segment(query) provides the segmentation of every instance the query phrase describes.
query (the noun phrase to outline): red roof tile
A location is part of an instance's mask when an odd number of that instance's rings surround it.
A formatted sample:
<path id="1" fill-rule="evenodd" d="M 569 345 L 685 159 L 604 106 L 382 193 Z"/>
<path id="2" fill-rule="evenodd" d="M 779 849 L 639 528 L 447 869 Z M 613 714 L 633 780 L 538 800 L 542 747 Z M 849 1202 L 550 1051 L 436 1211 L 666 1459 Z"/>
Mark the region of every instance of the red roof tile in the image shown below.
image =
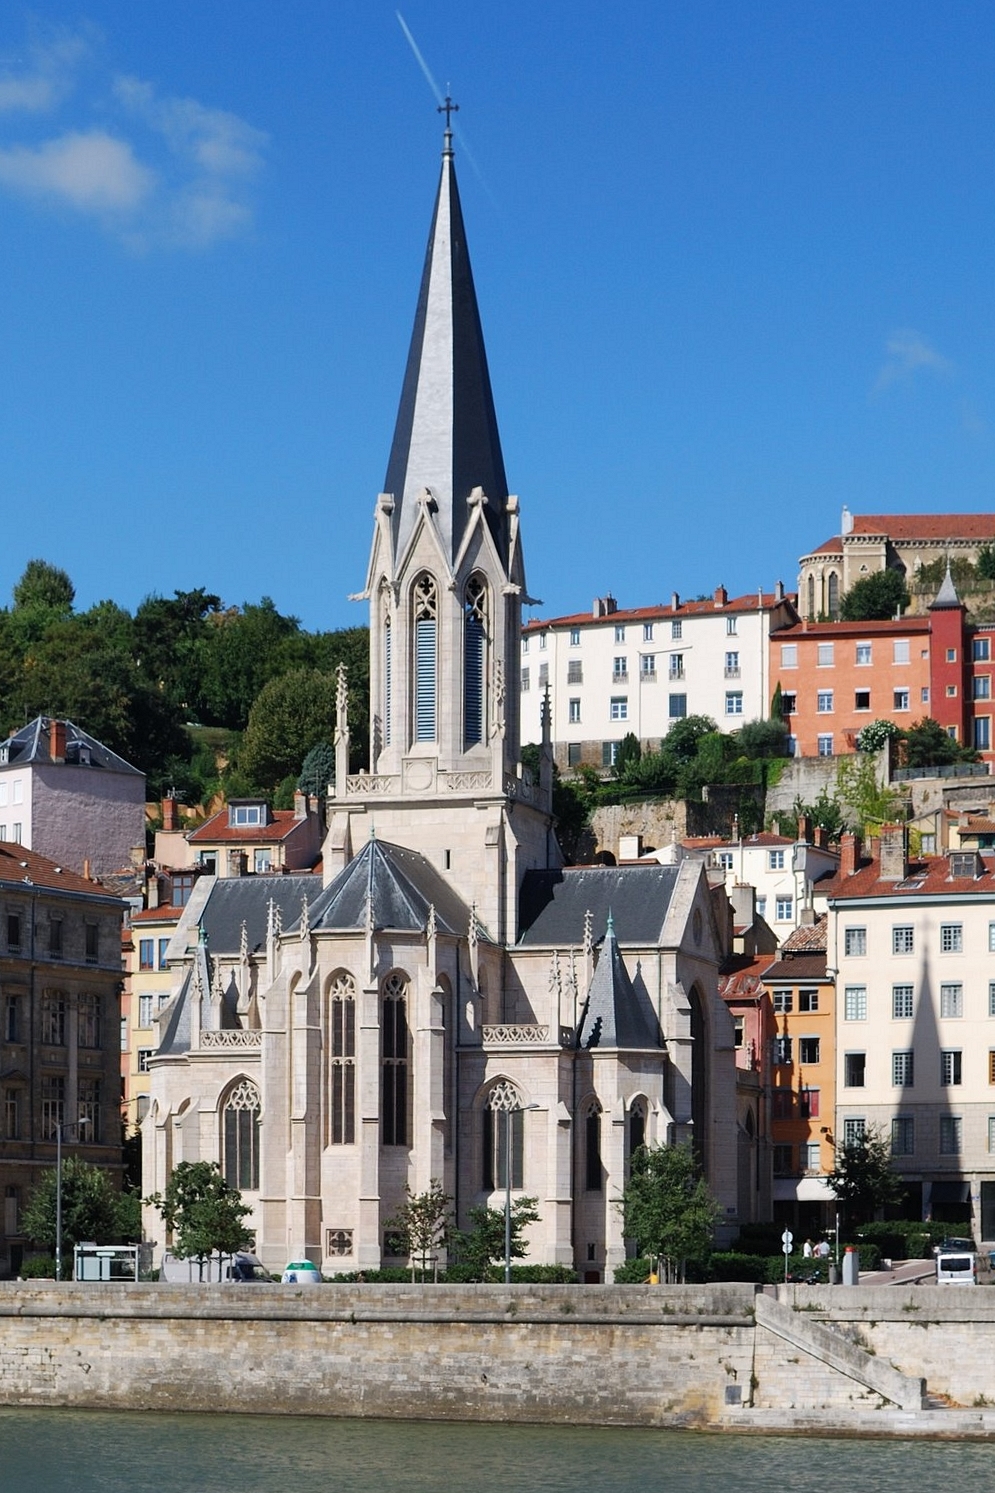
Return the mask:
<path id="1" fill-rule="evenodd" d="M 18 883 L 28 883 L 34 886 L 107 898 L 113 895 L 100 883 L 87 879 L 51 860 L 21 845 L 10 842 L 0 842 L 0 880 Z"/>
<path id="2" fill-rule="evenodd" d="M 669 604 L 639 608 L 623 609 L 597 617 L 587 612 L 552 618 L 531 620 L 523 627 L 523 632 L 532 633 L 556 627 L 594 626 L 618 623 L 637 623 L 648 621 L 757 611 L 758 593 L 753 592 L 736 598 L 730 598 L 723 604 L 716 604 L 712 598 L 699 601 L 682 601 L 676 609 Z M 786 602 L 797 604 L 797 593 L 786 593 L 780 601 L 774 593 L 763 593 L 762 602 L 765 610 L 771 610 Z"/>
<path id="3" fill-rule="evenodd" d="M 995 862 L 989 854 L 981 854 L 985 872 L 979 877 L 950 877 L 950 860 L 942 855 L 908 862 L 907 873 L 902 881 L 881 880 L 879 860 L 865 861 L 852 876 L 837 875 L 820 886 L 820 891 L 831 899 L 845 899 L 863 897 L 909 897 L 919 895 L 952 895 L 967 896 L 984 893 L 990 896 L 995 892 Z"/>
<path id="4" fill-rule="evenodd" d="M 980 514 L 854 515 L 852 533 L 864 535 L 886 535 L 892 539 L 925 540 L 975 539 L 988 540 L 995 538 L 995 513 Z"/>
<path id="5" fill-rule="evenodd" d="M 229 825 L 229 812 L 226 806 L 186 837 L 191 844 L 216 843 L 272 843 L 284 839 L 300 821 L 296 819 L 293 810 L 273 810 L 271 822 L 266 825 L 249 825 L 233 827 Z"/>
<path id="6" fill-rule="evenodd" d="M 776 630 L 773 637 L 778 643 L 803 637 L 822 637 L 831 638 L 855 636 L 865 637 L 883 634 L 903 636 L 913 633 L 928 633 L 930 626 L 929 618 L 922 616 L 907 616 L 897 620 L 892 619 L 857 622 L 803 622 Z"/>

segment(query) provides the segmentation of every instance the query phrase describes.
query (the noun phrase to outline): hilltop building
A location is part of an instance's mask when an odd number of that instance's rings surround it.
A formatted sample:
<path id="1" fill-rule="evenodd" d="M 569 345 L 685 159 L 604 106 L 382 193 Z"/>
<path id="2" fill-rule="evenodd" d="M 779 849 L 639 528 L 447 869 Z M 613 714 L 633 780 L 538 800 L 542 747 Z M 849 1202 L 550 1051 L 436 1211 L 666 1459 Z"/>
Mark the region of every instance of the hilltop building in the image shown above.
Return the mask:
<path id="1" fill-rule="evenodd" d="M 72 722 L 40 716 L 0 743 L 0 840 L 21 844 L 83 875 L 100 878 L 129 865 L 136 853 L 144 857 L 145 831 L 145 776 Z"/>
<path id="2" fill-rule="evenodd" d="M 329 800 L 322 877 L 200 877 L 167 948 L 175 992 L 158 1016 L 149 1111 L 143 1125 L 145 1190 L 160 1189 L 179 1159 L 217 1160 L 251 1203 L 258 1253 L 272 1267 L 303 1250 L 328 1274 L 398 1262 L 389 1223 L 406 1196 L 441 1181 L 464 1225 L 474 1204 L 503 1206 L 505 1186 L 537 1198 L 541 1219 L 528 1236 L 531 1259 L 576 1267 L 587 1280 L 609 1279 L 626 1252 L 616 1200 L 633 1150 L 645 1142 L 692 1141 L 732 1232 L 738 1206 L 733 1024 L 716 986 L 727 935 L 701 863 L 563 869 L 551 817 L 553 753 L 550 715 L 543 712 L 537 777 L 520 763 L 520 626 L 526 590 L 518 499 L 508 492 L 447 127 L 441 172 L 412 341 L 365 586 L 371 621 L 371 752 L 368 772 L 350 773 L 346 679 L 340 671 L 334 797 Z"/>

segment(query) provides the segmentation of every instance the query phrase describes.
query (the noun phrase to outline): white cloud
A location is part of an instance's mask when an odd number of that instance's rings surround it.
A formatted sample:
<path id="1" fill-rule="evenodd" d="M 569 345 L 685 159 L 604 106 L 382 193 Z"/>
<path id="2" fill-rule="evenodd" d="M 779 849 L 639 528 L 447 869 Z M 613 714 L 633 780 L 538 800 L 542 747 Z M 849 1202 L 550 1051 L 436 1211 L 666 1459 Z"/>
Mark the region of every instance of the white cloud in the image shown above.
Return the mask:
<path id="1" fill-rule="evenodd" d="M 130 145 L 100 130 L 86 133 L 72 132 L 33 147 L 16 146 L 0 150 L 0 183 L 26 195 L 54 198 L 86 213 L 129 212 L 147 200 L 155 185 L 155 174 L 136 159 Z"/>
<path id="2" fill-rule="evenodd" d="M 0 61 L 0 114 L 20 112 L 37 113 L 50 111 L 72 90 L 75 72 L 88 50 L 88 43 L 80 35 L 64 32 L 56 35 L 43 44 L 36 44 L 29 49 L 29 61 L 27 66 L 19 61 Z"/>
<path id="3" fill-rule="evenodd" d="M 263 164 L 267 136 L 234 113 L 209 107 L 192 98 L 160 94 L 152 84 L 134 76 L 109 76 L 100 49 L 80 34 L 65 32 L 47 36 L 44 43 L 28 47 L 22 60 L 0 59 L 0 188 L 42 203 L 66 205 L 93 216 L 131 248 L 146 250 L 154 245 L 201 249 L 249 230 L 253 222 L 251 183 Z M 57 132 L 48 127 L 48 138 L 39 138 L 37 118 L 61 108 L 68 117 Z M 92 86 L 92 97 L 85 97 L 84 80 Z M 15 118 L 21 127 L 13 135 Z"/>
<path id="4" fill-rule="evenodd" d="M 267 140 L 266 135 L 230 112 L 209 108 L 192 99 L 175 97 L 158 98 L 151 84 L 132 77 L 119 77 L 114 84 L 115 95 L 124 106 L 162 136 L 177 155 L 186 157 L 208 176 L 238 177 L 253 174 L 262 163 L 261 151 Z"/>
<path id="5" fill-rule="evenodd" d="M 933 348 L 917 331 L 903 328 L 892 333 L 886 344 L 887 359 L 879 371 L 874 386 L 874 392 L 882 392 L 896 383 L 910 380 L 924 369 L 946 377 L 954 370 L 952 362 Z"/>

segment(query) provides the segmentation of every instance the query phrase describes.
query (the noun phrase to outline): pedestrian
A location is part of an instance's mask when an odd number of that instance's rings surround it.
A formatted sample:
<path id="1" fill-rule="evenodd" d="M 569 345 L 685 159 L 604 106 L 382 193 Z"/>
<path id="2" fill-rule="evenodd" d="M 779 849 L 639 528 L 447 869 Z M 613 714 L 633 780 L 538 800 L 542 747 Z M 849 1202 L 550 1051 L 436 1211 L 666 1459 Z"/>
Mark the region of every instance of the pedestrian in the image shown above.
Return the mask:
<path id="1" fill-rule="evenodd" d="M 808 1237 L 804 1242 L 802 1254 L 805 1259 L 810 1259 L 813 1255 L 813 1247 L 812 1242 Z"/>
<path id="2" fill-rule="evenodd" d="M 828 1258 L 830 1254 L 830 1246 L 828 1240 L 824 1238 L 819 1243 L 817 1247 L 817 1254 L 819 1258 L 824 1259 Z"/>

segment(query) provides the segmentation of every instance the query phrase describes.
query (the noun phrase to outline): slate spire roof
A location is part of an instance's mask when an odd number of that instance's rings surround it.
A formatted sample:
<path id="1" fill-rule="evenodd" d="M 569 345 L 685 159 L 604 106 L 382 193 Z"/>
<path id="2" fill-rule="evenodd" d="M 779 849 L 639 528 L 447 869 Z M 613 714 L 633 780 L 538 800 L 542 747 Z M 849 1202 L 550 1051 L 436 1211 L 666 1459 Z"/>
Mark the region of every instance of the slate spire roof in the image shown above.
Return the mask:
<path id="1" fill-rule="evenodd" d="M 609 912 L 607 928 L 599 961 L 590 985 L 578 1031 L 578 1048 L 657 1049 L 661 1046 L 659 1029 L 648 1000 L 635 989 L 622 959 L 615 936 L 613 918 Z"/>
<path id="2" fill-rule="evenodd" d="M 944 580 L 934 600 L 931 604 L 930 610 L 939 609 L 959 609 L 962 605 L 953 580 L 948 556 Z"/>
<path id="3" fill-rule="evenodd" d="M 434 908 L 437 931 L 465 937 L 469 924 L 470 910 L 425 857 L 420 853 L 371 837 L 361 850 L 309 906 L 310 931 L 362 929 L 371 923 L 374 928 L 423 933 L 428 925 L 430 908 Z"/>
<path id="4" fill-rule="evenodd" d="M 482 488 L 487 500 L 485 515 L 502 561 L 508 558 L 506 507 L 508 490 L 454 166 L 451 132 L 446 128 L 441 173 L 398 414 L 384 488 L 395 499 L 392 519 L 395 553 L 401 553 L 416 523 L 419 495 L 427 488 L 438 502 L 438 523 L 453 558 L 457 552 L 468 521 L 467 500 L 474 488 Z"/>

